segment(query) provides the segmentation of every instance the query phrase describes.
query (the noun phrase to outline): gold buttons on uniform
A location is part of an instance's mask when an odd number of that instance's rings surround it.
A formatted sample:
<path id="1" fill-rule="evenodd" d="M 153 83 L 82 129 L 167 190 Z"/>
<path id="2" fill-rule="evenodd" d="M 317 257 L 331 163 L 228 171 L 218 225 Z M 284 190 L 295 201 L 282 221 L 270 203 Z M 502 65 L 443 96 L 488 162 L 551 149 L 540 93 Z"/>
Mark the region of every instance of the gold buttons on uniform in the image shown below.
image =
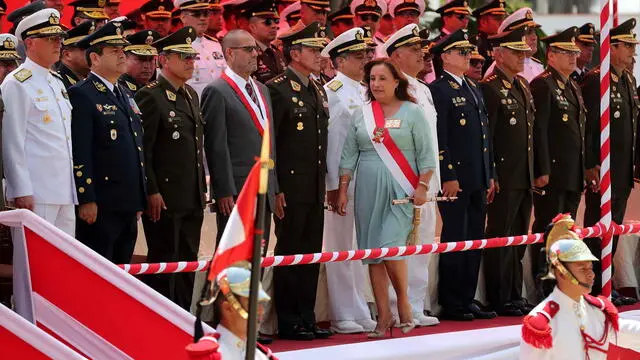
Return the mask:
<path id="1" fill-rule="evenodd" d="M 92 179 L 91 178 L 87 178 L 86 183 L 90 185 L 92 183 Z"/>
<path id="2" fill-rule="evenodd" d="M 441 154 L 439 157 L 440 162 L 441 161 L 445 159 L 444 158 Z"/>
<path id="3" fill-rule="evenodd" d="M 459 124 L 460 122 L 461 127 L 462 126 L 466 125 L 466 119 L 462 118 L 464 119 L 460 119 Z"/>
<path id="4" fill-rule="evenodd" d="M 80 193 L 84 193 L 85 191 L 84 187 L 79 187 L 78 192 Z"/>
<path id="5" fill-rule="evenodd" d="M 450 170 L 454 168 L 453 167 L 450 163 L 448 166 L 448 170 L 449 168 Z"/>
<path id="6" fill-rule="evenodd" d="M 77 177 L 82 177 L 83 174 L 82 171 L 77 171 L 76 174 Z"/>
<path id="7" fill-rule="evenodd" d="M 291 169 L 290 174 L 294 174 L 295 173 L 293 169 L 292 171 Z"/>
<path id="8" fill-rule="evenodd" d="M 105 176 L 104 180 L 107 181 L 109 180 L 109 177 L 107 176 Z"/>
<path id="9" fill-rule="evenodd" d="M 567 122 L 568 120 L 568 114 L 563 114 L 562 117 L 562 121 Z"/>

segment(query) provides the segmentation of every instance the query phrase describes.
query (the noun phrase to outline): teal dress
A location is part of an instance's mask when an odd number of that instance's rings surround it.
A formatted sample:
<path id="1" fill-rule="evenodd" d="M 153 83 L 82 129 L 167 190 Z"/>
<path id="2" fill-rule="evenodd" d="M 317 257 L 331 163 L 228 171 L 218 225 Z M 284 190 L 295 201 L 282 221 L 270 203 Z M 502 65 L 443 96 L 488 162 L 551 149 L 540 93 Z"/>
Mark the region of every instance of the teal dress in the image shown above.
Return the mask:
<path id="1" fill-rule="evenodd" d="M 412 228 L 413 208 L 412 204 L 392 205 L 392 200 L 406 198 L 408 195 L 394 178 L 377 153 L 370 140 L 373 135 L 367 131 L 362 112 L 358 112 L 354 116 L 346 137 L 340 163 L 340 175 L 352 175 L 357 170 L 354 201 L 356 230 L 358 249 L 405 246 L 408 235 Z M 389 133 L 414 170 L 419 173 L 425 173 L 436 168 L 435 157 L 432 140 L 435 134 L 431 134 L 422 109 L 412 102 L 403 102 L 396 114 L 386 119 L 400 119 L 401 123 L 399 128 L 390 128 Z M 382 259 L 363 260 L 367 264 L 381 263 Z M 399 257 L 386 260 L 400 260 Z"/>

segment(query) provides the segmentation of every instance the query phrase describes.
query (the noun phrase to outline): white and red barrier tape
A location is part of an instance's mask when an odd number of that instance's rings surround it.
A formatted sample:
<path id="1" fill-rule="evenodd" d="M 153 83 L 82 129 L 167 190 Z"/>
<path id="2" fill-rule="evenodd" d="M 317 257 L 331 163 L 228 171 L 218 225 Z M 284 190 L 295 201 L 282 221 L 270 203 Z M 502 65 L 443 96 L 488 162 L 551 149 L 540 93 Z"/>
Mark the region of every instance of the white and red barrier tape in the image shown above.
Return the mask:
<path id="1" fill-rule="evenodd" d="M 464 251 L 507 246 L 516 246 L 542 242 L 543 234 L 532 234 L 516 236 L 445 243 L 439 243 L 411 246 L 330 252 L 307 254 L 270 256 L 262 259 L 262 267 L 301 265 L 323 263 L 385 258 L 401 256 L 406 256 Z M 199 261 L 164 263 L 150 263 L 128 264 L 118 265 L 131 275 L 154 274 L 162 274 L 205 271 L 210 263 L 206 260 Z M 582 237 L 598 237 L 606 233 L 606 228 L 600 224 L 592 227 L 577 229 L 577 233 Z M 612 232 L 616 234 L 631 234 L 640 232 L 640 222 L 629 225 L 618 225 L 612 224 Z"/>

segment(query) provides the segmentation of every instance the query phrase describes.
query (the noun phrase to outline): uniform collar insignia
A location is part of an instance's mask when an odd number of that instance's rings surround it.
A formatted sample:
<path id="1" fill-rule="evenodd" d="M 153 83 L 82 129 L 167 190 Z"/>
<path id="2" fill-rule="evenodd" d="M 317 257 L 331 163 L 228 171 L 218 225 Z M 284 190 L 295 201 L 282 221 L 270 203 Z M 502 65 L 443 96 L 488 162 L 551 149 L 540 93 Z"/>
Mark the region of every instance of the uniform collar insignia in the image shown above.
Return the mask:
<path id="1" fill-rule="evenodd" d="M 500 90 L 500 91 L 504 97 L 507 97 L 509 90 L 504 88 L 503 88 L 501 89 Z"/>
<path id="2" fill-rule="evenodd" d="M 563 90 L 565 89 L 565 83 L 561 82 L 563 81 L 557 80 L 558 87 Z"/>
<path id="3" fill-rule="evenodd" d="M 94 80 L 93 83 L 97 90 L 101 92 L 105 93 L 107 90 L 106 86 L 100 82 Z"/>
<path id="4" fill-rule="evenodd" d="M 168 100 L 172 101 L 176 101 L 176 94 L 169 90 L 166 90 L 165 89 Z"/>
<path id="5" fill-rule="evenodd" d="M 134 84 L 128 81 L 125 81 L 125 82 L 127 86 L 130 90 L 135 91 L 137 90 L 137 86 Z"/>
<path id="6" fill-rule="evenodd" d="M 66 75 L 67 78 L 71 85 L 72 83 L 72 85 L 76 84 L 77 81 L 70 76 L 68 75 Z"/>
<path id="7" fill-rule="evenodd" d="M 290 80 L 290 82 L 291 86 L 294 91 L 300 91 L 301 89 L 301 85 L 297 82 L 293 80 Z"/>
<path id="8" fill-rule="evenodd" d="M 505 88 L 510 89 L 511 89 L 512 85 L 509 81 L 503 79 L 502 82 Z"/>
<path id="9" fill-rule="evenodd" d="M 617 75 L 612 72 L 611 75 L 611 77 L 614 82 L 618 82 L 619 79 Z"/>
<path id="10" fill-rule="evenodd" d="M 451 80 L 447 81 L 449 82 L 450 86 L 454 89 L 458 90 L 460 87 L 460 85 L 456 82 Z"/>

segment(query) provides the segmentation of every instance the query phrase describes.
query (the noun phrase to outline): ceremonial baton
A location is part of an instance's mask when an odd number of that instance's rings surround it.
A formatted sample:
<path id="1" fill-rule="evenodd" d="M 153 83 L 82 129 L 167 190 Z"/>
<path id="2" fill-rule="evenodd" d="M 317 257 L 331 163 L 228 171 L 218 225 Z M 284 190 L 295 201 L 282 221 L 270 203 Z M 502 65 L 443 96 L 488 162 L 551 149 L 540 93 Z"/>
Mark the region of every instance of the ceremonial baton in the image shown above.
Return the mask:
<path id="1" fill-rule="evenodd" d="M 459 198 L 457 197 L 429 197 L 431 198 L 427 198 L 426 202 L 451 201 L 456 200 Z M 392 200 L 392 205 L 398 205 L 402 204 L 413 203 L 414 199 L 412 198 L 406 197 L 408 198 Z"/>

